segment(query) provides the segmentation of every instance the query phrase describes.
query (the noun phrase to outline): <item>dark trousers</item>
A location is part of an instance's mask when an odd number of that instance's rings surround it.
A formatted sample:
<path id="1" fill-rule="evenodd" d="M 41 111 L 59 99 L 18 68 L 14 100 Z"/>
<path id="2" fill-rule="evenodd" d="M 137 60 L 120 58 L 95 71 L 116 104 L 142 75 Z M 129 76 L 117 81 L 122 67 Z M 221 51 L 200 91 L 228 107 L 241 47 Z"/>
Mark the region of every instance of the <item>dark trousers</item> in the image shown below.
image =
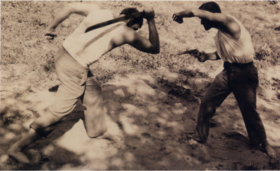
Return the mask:
<path id="1" fill-rule="evenodd" d="M 200 139 L 202 142 L 206 142 L 209 133 L 210 121 L 214 114 L 216 110 L 230 93 L 233 92 L 241 111 L 246 127 L 250 141 L 252 145 L 257 145 L 266 141 L 266 135 L 265 130 L 260 117 L 256 110 L 256 89 L 258 85 L 258 74 L 257 69 L 252 63 L 244 64 L 234 64 L 224 63 L 224 69 L 221 73 L 217 75 L 214 81 L 211 85 L 209 89 L 203 98 L 201 102 L 197 123 L 196 129 Z"/>

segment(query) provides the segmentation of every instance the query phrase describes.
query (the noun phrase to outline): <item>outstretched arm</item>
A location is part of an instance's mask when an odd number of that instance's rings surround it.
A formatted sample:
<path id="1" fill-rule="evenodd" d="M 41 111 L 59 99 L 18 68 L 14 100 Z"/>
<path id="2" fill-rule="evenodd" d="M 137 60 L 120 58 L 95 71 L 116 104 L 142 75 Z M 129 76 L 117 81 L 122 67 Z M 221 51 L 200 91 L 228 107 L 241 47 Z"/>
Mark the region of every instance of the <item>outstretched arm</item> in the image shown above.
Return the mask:
<path id="1" fill-rule="evenodd" d="M 218 29 L 219 29 L 233 37 L 233 38 L 238 39 L 240 35 L 240 27 L 239 25 L 233 18 L 226 15 L 222 13 L 213 13 L 205 10 L 195 9 L 187 9 L 180 12 L 176 13 L 173 14 L 173 20 L 181 24 L 182 22 L 183 24 L 183 18 L 195 17 L 199 17 L 200 19 L 209 21 L 215 25 L 212 25 Z"/>
<path id="2" fill-rule="evenodd" d="M 216 52 L 208 53 L 202 52 L 207 56 L 205 57 L 209 60 L 217 60 L 221 59 L 218 54 L 217 51 Z"/>
<path id="3" fill-rule="evenodd" d="M 207 60 L 217 60 L 221 59 L 218 54 L 217 52 L 208 53 L 202 52 L 198 52 L 198 55 L 196 56 L 200 62 L 205 62 Z"/>
<path id="4" fill-rule="evenodd" d="M 92 11 L 100 9 L 100 8 L 98 5 L 94 4 L 76 3 L 69 3 L 71 4 L 67 4 L 58 14 L 56 14 L 54 18 L 49 25 L 46 30 L 46 31 L 45 35 L 48 36 L 54 37 L 57 35 L 55 31 L 56 27 L 62 22 L 69 17 L 72 13 L 78 14 L 83 16 L 87 16 Z"/>
<path id="5" fill-rule="evenodd" d="M 127 27 L 127 31 L 124 37 L 126 43 L 127 43 L 139 50 L 143 51 L 144 52 L 155 54 L 158 54 L 160 51 L 159 38 L 155 23 L 154 16 L 154 10 L 152 9 L 146 9 L 145 12 L 146 14 L 144 18 L 146 18 L 149 26 L 149 40 L 146 38 L 140 35 L 131 29 Z"/>
<path id="6" fill-rule="evenodd" d="M 194 17 L 198 17 L 202 19 L 206 19 L 213 22 L 226 23 L 227 21 L 227 16 L 221 13 L 213 13 L 205 10 L 195 9 L 186 9 L 180 12 L 176 13 L 173 14 L 173 20 L 179 22 L 178 21 L 184 22 L 182 21 L 184 20 L 179 20 L 177 21 L 177 19 L 187 18 Z"/>

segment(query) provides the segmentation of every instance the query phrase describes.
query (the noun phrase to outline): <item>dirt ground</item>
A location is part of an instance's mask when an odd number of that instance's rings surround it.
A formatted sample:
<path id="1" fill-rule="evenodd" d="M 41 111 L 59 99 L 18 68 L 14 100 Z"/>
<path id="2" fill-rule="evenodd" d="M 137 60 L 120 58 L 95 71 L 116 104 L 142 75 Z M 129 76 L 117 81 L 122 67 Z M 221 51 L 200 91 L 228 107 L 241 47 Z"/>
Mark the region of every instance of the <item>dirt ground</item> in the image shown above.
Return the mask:
<path id="1" fill-rule="evenodd" d="M 163 21 L 176 10 L 188 6 L 182 2 L 173 3 L 169 2 L 164 3 L 150 2 L 160 14 L 156 19 L 161 37 L 161 44 L 163 56 L 143 56 L 142 52 L 133 51 L 128 47 L 115 51 L 103 58 L 98 65 L 99 69 L 107 72 L 97 75 L 102 84 L 108 131 L 122 139 L 117 145 L 108 140 L 88 138 L 83 123 L 83 108 L 80 102 L 72 113 L 64 119 L 49 136 L 35 142 L 24 151 L 33 163 L 22 164 L 8 157 L 6 153 L 7 149 L 24 135 L 29 128 L 30 123 L 38 116 L 44 114 L 44 110 L 52 103 L 55 97 L 55 92 L 48 89 L 58 84 L 54 73 L 48 62 L 41 64 L 42 58 L 35 62 L 35 57 L 41 57 L 56 50 L 63 38 L 58 37 L 56 41 L 48 44 L 40 37 L 35 38 L 24 44 L 24 50 L 20 51 L 19 39 L 23 41 L 32 30 L 23 32 L 16 40 L 12 39 L 16 28 L 11 28 L 8 23 L 13 23 L 13 15 L 20 17 L 19 10 L 8 17 L 9 11 L 21 3 L 1 3 L 2 36 L 1 55 L 1 87 L 0 168 L 4 170 L 167 170 L 280 170 L 280 165 L 269 165 L 269 159 L 260 146 L 251 148 L 242 117 L 234 96 L 230 95 L 217 110 L 211 122 L 210 134 L 207 143 L 200 144 L 191 139 L 195 128 L 200 101 L 210 84 L 218 73 L 223 69 L 222 61 L 201 63 L 194 60 L 190 60 L 190 56 L 171 56 L 174 52 L 183 49 L 187 46 L 194 48 L 213 48 L 212 37 L 208 38 L 208 34 L 214 36 L 215 32 L 202 32 L 198 22 L 193 20 L 196 25 L 191 27 L 189 33 L 184 33 L 184 26 L 168 30 L 170 19 Z M 260 84 L 257 95 L 257 108 L 264 124 L 269 142 L 280 158 L 280 72 L 279 58 L 275 65 L 270 63 L 275 51 L 271 50 L 270 56 L 262 56 L 263 50 L 272 49 L 269 41 L 279 42 L 276 36 L 278 32 L 274 31 L 271 39 L 265 39 L 267 46 L 261 45 L 255 41 L 255 48 L 260 57 L 266 57 L 270 59 L 255 61 L 259 70 Z M 269 4 L 265 7 L 261 4 L 250 3 L 241 7 L 229 1 L 232 5 L 231 9 L 226 3 L 221 3 L 222 8 L 228 9 L 234 15 L 233 9 L 240 9 L 244 14 L 242 22 L 246 23 L 246 19 L 250 17 L 249 12 L 256 8 L 263 14 L 263 19 L 250 23 L 254 38 L 257 40 L 261 34 L 258 29 L 267 28 L 274 29 L 276 24 L 280 25 L 280 20 L 276 18 L 280 8 L 279 4 Z M 15 54 L 20 53 L 26 60 L 29 56 L 34 57 L 34 63 L 11 62 Z M 109 3 L 101 4 L 106 7 L 139 6 L 140 2 L 123 4 L 119 2 L 113 5 Z M 54 3 L 50 4 L 41 2 L 34 6 L 50 5 L 56 10 L 64 3 Z M 38 23 L 30 28 L 35 30 L 45 26 Z M 142 60 L 141 66 L 132 65 L 137 59 Z M 189 2 L 191 6 L 198 7 L 201 2 Z M 169 8 L 173 9 L 165 17 L 162 13 Z M 154 67 L 153 60 L 163 59 L 157 62 L 159 67 Z M 72 21 L 77 22 L 77 18 L 66 21 L 65 27 Z M 143 26 L 144 31 L 139 33 L 147 35 L 147 26 Z M 175 34 L 182 32 L 182 37 L 187 37 L 185 40 Z M 188 65 L 184 65 L 181 60 L 188 59 Z M 16 46 L 8 42 L 9 38 L 13 41 Z M 164 55 L 170 57 L 170 61 L 163 57 Z M 143 66 L 152 65 L 148 70 Z M 121 72 L 116 72 L 117 68 L 122 68 Z M 188 43 L 187 38 L 194 41 Z M 55 10 L 48 13 L 55 14 Z M 130 58 L 128 54 L 136 56 Z M 60 32 L 66 29 L 61 27 Z M 277 9 L 268 11 L 269 8 Z M 67 33 L 73 28 L 68 28 Z M 123 56 L 125 60 L 118 58 Z"/>
<path id="2" fill-rule="evenodd" d="M 1 169 L 43 169 L 47 170 L 66 169 L 90 170 L 95 169 L 101 170 L 118 169 L 136 169 L 147 170 L 170 169 L 221 170 L 232 169 L 236 170 L 259 169 L 279 169 L 279 166 L 268 166 L 269 159 L 260 147 L 254 148 L 250 147 L 242 117 L 233 95 L 230 95 L 218 110 L 212 121 L 209 139 L 206 144 L 199 144 L 191 139 L 190 135 L 194 132 L 199 104 L 198 100 L 194 98 L 177 97 L 172 92 L 167 82 L 179 76 L 175 73 L 166 73 L 165 83 L 156 80 L 148 74 L 142 73 L 137 73 L 124 76 L 117 75 L 103 86 L 105 105 L 109 132 L 122 138 L 120 144 L 116 145 L 107 140 L 91 139 L 87 137 L 83 123 L 83 110 L 81 104 L 46 138 L 38 141 L 29 147 L 25 151 L 33 162 L 29 165 L 20 164 L 10 159 L 5 154 L 6 149 L 26 131 L 33 117 L 29 117 L 24 123 L 1 126 Z M 280 116 L 278 111 L 280 110 L 279 101 L 268 101 L 258 98 L 258 110 L 263 120 L 270 143 L 280 156 L 279 144 L 280 140 L 279 127 Z M 4 101 L 10 105 L 20 105 L 21 110 L 37 111 L 41 112 L 48 106 L 55 97 L 55 93 L 46 90 L 28 93 L 22 102 L 11 99 Z M 203 78 L 196 78 L 197 85 L 203 83 Z"/>

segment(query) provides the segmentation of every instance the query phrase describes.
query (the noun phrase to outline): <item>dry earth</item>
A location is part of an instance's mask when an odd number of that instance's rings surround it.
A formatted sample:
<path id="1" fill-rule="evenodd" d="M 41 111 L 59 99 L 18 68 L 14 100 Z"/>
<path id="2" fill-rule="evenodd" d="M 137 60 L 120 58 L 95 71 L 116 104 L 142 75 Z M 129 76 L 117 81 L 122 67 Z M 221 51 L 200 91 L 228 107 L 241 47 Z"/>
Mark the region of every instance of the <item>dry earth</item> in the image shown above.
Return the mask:
<path id="1" fill-rule="evenodd" d="M 81 104 L 67 117 L 57 127 L 49 136 L 29 146 L 25 151 L 28 156 L 32 161 L 31 165 L 20 164 L 6 155 L 7 148 L 27 132 L 30 123 L 37 117 L 44 114 L 46 107 L 52 103 L 55 97 L 55 92 L 48 89 L 57 84 L 53 66 L 54 54 L 64 39 L 75 28 L 82 18 L 73 15 L 58 28 L 59 38 L 49 42 L 43 37 L 43 32 L 51 18 L 66 2 L 8 2 L 1 2 L 1 88 L 0 167 L 4 170 L 54 170 L 58 169 L 69 170 L 107 170 L 111 169 L 150 170 L 168 169 L 197 170 L 280 170 L 280 165 L 268 165 L 269 157 L 263 152 L 261 147 L 251 148 L 240 111 L 232 93 L 217 110 L 211 122 L 210 134 L 206 144 L 198 144 L 190 138 L 195 128 L 199 104 L 201 99 L 213 79 L 222 69 L 222 61 L 200 63 L 190 55 L 176 55 L 177 51 L 196 48 L 200 50 L 213 49 L 213 38 L 215 30 L 205 32 L 199 24 L 199 19 L 188 19 L 181 25 L 174 23 L 171 18 L 173 13 L 186 7 L 197 7 L 203 2 L 98 2 L 101 6 L 118 12 L 125 7 L 132 6 L 142 9 L 144 4 L 153 6 L 156 12 L 156 20 L 161 42 L 161 53 L 157 55 L 148 55 L 126 46 L 119 48 L 104 56 L 98 63 L 91 67 L 93 72 L 102 83 L 107 124 L 111 133 L 122 138 L 121 142 L 117 145 L 105 140 L 88 138 L 83 125 L 83 112 Z M 271 1 L 269 2 L 219 2 L 223 11 L 235 16 L 243 22 L 252 35 L 256 53 L 255 63 L 259 70 L 260 86 L 258 90 L 257 105 L 266 130 L 269 142 L 280 157 L 280 70 L 279 31 L 280 21 L 279 17 L 280 9 L 279 3 Z M 147 26 L 145 22 L 139 33 L 148 36 Z"/>

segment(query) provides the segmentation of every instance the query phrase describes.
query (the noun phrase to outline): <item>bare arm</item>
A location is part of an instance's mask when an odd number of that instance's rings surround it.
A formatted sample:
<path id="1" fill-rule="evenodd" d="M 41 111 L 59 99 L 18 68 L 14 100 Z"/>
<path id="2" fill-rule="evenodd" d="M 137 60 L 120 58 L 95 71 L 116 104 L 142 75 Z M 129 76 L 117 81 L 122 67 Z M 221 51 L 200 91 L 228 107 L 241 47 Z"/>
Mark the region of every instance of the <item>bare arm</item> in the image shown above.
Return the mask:
<path id="1" fill-rule="evenodd" d="M 87 16 L 92 11 L 100 9 L 100 7 L 95 4 L 74 3 L 69 3 L 71 4 L 67 4 L 59 13 L 55 15 L 55 17 L 51 22 L 47 28 L 46 31 L 46 36 L 56 36 L 56 34 L 55 30 L 58 25 L 66 19 L 72 14 L 78 14 L 83 16 Z"/>
<path id="2" fill-rule="evenodd" d="M 205 55 L 206 55 L 208 60 L 217 60 L 221 59 L 218 54 L 217 52 L 213 52 L 211 53 L 205 53 Z"/>
<path id="3" fill-rule="evenodd" d="M 183 23 L 183 18 L 196 17 L 200 17 L 198 18 L 203 19 L 212 22 L 216 28 L 228 34 L 233 37 L 233 38 L 238 39 L 240 35 L 240 29 L 239 25 L 233 18 L 221 13 L 213 13 L 205 10 L 195 9 L 187 9 L 177 13 L 174 13 L 173 18 L 173 20 L 179 23 Z"/>
<path id="4" fill-rule="evenodd" d="M 212 13 L 208 11 L 204 10 L 196 9 L 188 9 L 184 10 L 180 12 L 173 14 L 176 15 L 178 17 L 184 18 L 197 17 L 201 18 L 202 19 L 206 19 L 210 21 L 220 22 L 221 23 L 225 23 L 227 19 L 225 14 L 219 13 Z"/>
<path id="5" fill-rule="evenodd" d="M 152 52 L 159 53 L 160 51 L 159 37 L 158 34 L 155 23 L 154 17 L 150 19 L 147 19 L 149 27 L 149 39 L 152 45 L 152 50 L 153 48 Z"/>
<path id="6" fill-rule="evenodd" d="M 205 62 L 207 60 L 217 60 L 221 59 L 218 54 L 217 52 L 207 53 L 203 52 L 199 52 L 197 56 L 198 60 L 201 62 Z"/>
<path id="7" fill-rule="evenodd" d="M 149 39 L 146 38 L 140 35 L 131 29 L 129 28 L 127 28 L 127 32 L 125 33 L 124 40 L 125 38 L 124 42 L 129 44 L 137 49 L 147 53 L 158 54 L 160 51 L 159 38 L 155 23 L 154 18 L 154 14 L 153 10 L 151 9 L 152 11 L 144 11 L 146 12 L 146 16 L 145 17 L 147 20 L 149 27 Z"/>

